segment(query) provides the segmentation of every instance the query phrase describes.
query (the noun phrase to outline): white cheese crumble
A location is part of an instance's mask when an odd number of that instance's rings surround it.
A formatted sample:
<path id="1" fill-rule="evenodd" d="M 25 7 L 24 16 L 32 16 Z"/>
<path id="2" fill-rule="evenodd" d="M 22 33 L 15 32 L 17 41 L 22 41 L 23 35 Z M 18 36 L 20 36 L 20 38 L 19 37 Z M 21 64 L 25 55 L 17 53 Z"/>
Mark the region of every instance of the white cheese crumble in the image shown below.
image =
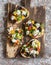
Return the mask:
<path id="1" fill-rule="evenodd" d="M 34 50 L 33 53 L 34 54 L 38 53 Z"/>
<path id="2" fill-rule="evenodd" d="M 29 52 L 31 53 L 29 54 L 33 54 L 34 50 L 33 50 Z"/>
<path id="3" fill-rule="evenodd" d="M 14 20 L 15 18 L 15 16 L 11 16 L 11 20 Z"/>
<path id="4" fill-rule="evenodd" d="M 16 34 L 13 34 L 12 37 L 15 38 Z"/>
<path id="5" fill-rule="evenodd" d="M 36 43 L 34 42 L 32 42 L 32 46 L 33 48 L 36 47 L 37 48 L 38 47 Z"/>
<path id="6" fill-rule="evenodd" d="M 22 15 L 26 15 L 26 11 L 22 11 Z"/>
<path id="7" fill-rule="evenodd" d="M 28 48 L 25 48 L 25 52 L 29 52 Z"/>
<path id="8" fill-rule="evenodd" d="M 17 10 L 17 15 L 20 15 L 21 13 L 21 11 L 19 10 Z"/>
<path id="9" fill-rule="evenodd" d="M 34 47 L 36 45 L 34 41 L 32 43 L 32 47 Z"/>
<path id="10" fill-rule="evenodd" d="M 40 24 L 38 23 L 36 23 L 36 27 L 39 28 L 40 26 Z"/>
<path id="11" fill-rule="evenodd" d="M 8 30 L 9 33 L 12 29 L 13 31 L 13 27 L 10 27 Z"/>
<path id="12" fill-rule="evenodd" d="M 35 30 L 33 33 L 33 34 L 35 37 L 38 33 L 39 35 L 39 30 Z"/>
<path id="13" fill-rule="evenodd" d="M 28 25 L 32 23 L 31 22 L 30 19 L 27 23 Z"/>
<path id="14" fill-rule="evenodd" d="M 33 54 L 34 58 L 36 53 L 38 56 L 39 52 L 35 50 L 33 50 L 30 52 L 30 55 Z"/>
<path id="15" fill-rule="evenodd" d="M 29 31 L 26 31 L 26 35 L 30 34 L 29 33 Z"/>
<path id="16" fill-rule="evenodd" d="M 12 39 L 12 42 L 15 43 L 17 41 L 14 39 Z"/>
<path id="17" fill-rule="evenodd" d="M 26 45 L 22 46 L 25 47 L 26 47 Z"/>

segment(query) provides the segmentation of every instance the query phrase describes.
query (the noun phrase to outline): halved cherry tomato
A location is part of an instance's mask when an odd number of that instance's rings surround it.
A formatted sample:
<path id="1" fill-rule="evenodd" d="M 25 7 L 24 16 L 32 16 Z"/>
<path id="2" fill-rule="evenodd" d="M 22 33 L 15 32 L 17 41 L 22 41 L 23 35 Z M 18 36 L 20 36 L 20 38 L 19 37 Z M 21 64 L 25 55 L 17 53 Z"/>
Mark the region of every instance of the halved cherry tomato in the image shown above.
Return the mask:
<path id="1" fill-rule="evenodd" d="M 17 40 L 14 44 L 14 46 L 19 45 L 19 40 Z"/>
<path id="2" fill-rule="evenodd" d="M 28 30 L 31 30 L 33 28 L 30 26 L 29 25 Z"/>

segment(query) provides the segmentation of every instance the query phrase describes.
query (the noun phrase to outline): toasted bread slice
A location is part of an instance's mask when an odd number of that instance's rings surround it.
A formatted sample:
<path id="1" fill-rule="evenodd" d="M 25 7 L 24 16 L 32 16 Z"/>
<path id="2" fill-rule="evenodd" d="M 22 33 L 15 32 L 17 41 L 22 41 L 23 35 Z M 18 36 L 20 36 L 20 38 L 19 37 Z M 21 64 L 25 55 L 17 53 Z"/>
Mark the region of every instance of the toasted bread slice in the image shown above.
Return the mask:
<path id="1" fill-rule="evenodd" d="M 12 23 L 7 22 L 7 33 L 9 34 L 7 36 L 8 39 L 7 39 L 7 42 L 6 42 L 6 55 L 8 58 L 15 58 L 18 52 L 18 49 L 21 47 L 22 44 L 22 39 L 23 39 L 22 29 L 18 27 L 17 27 L 17 25 L 14 25 L 12 26 Z M 19 35 L 20 32 L 22 34 L 22 37 L 20 38 L 20 36 L 17 36 L 17 38 L 13 40 L 12 39 L 14 37 L 15 33 L 14 31 L 16 31 L 17 34 Z M 12 35 L 14 36 L 12 37 Z M 9 29 L 9 32 L 8 32 Z M 19 32 L 18 31 L 19 30 Z M 11 27 L 11 28 L 10 27 Z M 9 28 L 10 28 L 10 29 Z M 19 29 L 18 29 L 19 28 Z M 20 40 L 21 39 L 21 40 Z M 13 41 L 13 42 L 12 42 Z"/>
<path id="2" fill-rule="evenodd" d="M 6 46 L 6 56 L 9 58 L 15 58 L 17 53 L 15 52 L 18 50 L 18 46 L 17 45 L 15 46 L 10 46 L 9 43 L 9 41 Z"/>
<path id="3" fill-rule="evenodd" d="M 27 35 L 33 38 L 38 38 L 43 36 L 44 34 L 44 24 L 39 22 L 37 22 L 33 20 L 29 19 L 31 20 L 29 20 L 24 24 L 25 28 L 26 35 Z"/>
<path id="4" fill-rule="evenodd" d="M 22 57 L 27 58 L 35 57 L 39 55 L 41 46 L 41 44 L 37 39 L 33 39 L 28 42 L 26 43 L 28 44 L 23 45 L 21 51 L 20 52 Z"/>
<path id="5" fill-rule="evenodd" d="M 10 19 L 12 23 L 15 23 L 15 21 L 17 25 L 18 24 L 22 22 L 23 22 L 23 20 L 27 19 L 29 16 L 29 12 L 26 8 L 22 6 L 17 6 L 16 4 L 15 10 L 14 10 L 9 13 L 9 21 Z"/>
<path id="6" fill-rule="evenodd" d="M 10 11 L 9 13 L 8 16 L 9 14 L 8 18 L 9 20 L 7 22 L 7 29 L 11 27 L 13 27 L 15 30 L 17 27 L 21 27 L 20 24 L 20 22 L 21 24 L 23 20 L 29 17 L 29 11 L 25 8 L 21 6 L 16 6 L 15 8 L 16 10 L 20 10 L 27 11 L 26 17 L 20 21 L 18 21 L 16 22 L 16 20 L 11 20 L 10 18 L 12 14 L 13 16 L 13 14 L 15 10 L 14 9 L 11 13 Z M 19 44 L 17 44 L 14 43 L 12 46 L 10 40 L 12 38 L 8 38 L 7 40 L 6 47 L 6 56 L 9 58 L 15 58 L 17 54 L 18 48 L 20 48 L 21 44 L 20 46 L 20 43 L 22 43 L 20 40 Z M 15 22 L 14 24 L 11 22 Z M 8 36 L 10 36 L 9 34 Z M 19 24 L 18 25 L 18 23 L 19 23 Z M 19 38 L 20 38 L 20 37 L 19 36 Z"/>

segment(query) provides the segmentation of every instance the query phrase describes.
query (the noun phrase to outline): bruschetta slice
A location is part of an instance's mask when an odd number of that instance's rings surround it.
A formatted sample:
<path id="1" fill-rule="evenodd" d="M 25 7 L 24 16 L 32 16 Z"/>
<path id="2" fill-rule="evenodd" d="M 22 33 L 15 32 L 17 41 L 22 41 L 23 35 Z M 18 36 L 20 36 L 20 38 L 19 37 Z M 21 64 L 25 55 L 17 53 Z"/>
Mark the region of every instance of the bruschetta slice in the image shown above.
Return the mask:
<path id="1" fill-rule="evenodd" d="M 14 22 L 18 23 L 17 24 L 21 22 L 25 19 L 29 17 L 29 11 L 24 7 L 20 6 L 16 6 L 14 11 L 10 12 L 9 16 L 11 21 Z"/>
<path id="2" fill-rule="evenodd" d="M 25 24 L 25 29 L 26 35 L 30 36 L 34 38 L 38 38 L 42 36 L 44 33 L 44 24 L 42 23 L 37 22 L 33 20 L 28 20 Z"/>
<path id="3" fill-rule="evenodd" d="M 18 51 L 18 49 L 22 46 L 23 42 L 22 44 L 23 36 L 23 30 L 20 28 L 13 29 L 15 28 L 12 27 L 10 27 L 6 30 L 8 30 L 8 37 L 6 49 L 7 54 L 5 55 L 9 58 L 13 58 L 17 55 Z"/>
<path id="4" fill-rule="evenodd" d="M 40 53 L 41 44 L 37 39 L 33 39 L 31 40 L 22 46 L 21 51 L 22 52 L 20 52 L 22 57 L 27 58 L 35 57 L 39 55 Z"/>

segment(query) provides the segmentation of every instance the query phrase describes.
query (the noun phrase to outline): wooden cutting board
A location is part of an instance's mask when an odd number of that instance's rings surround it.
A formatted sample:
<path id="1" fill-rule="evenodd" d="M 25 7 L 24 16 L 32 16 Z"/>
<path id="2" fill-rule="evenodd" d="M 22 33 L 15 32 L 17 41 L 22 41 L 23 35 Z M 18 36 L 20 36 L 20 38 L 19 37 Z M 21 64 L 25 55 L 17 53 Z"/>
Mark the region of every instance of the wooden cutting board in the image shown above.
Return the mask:
<path id="1" fill-rule="evenodd" d="M 36 7 L 38 6 L 31 8 L 30 5 L 30 0 L 22 0 L 21 2 L 21 6 L 23 6 L 29 10 L 30 13 L 29 20 L 30 18 L 36 21 L 44 23 L 45 26 L 45 6 Z M 41 42 L 41 47 L 40 56 L 41 58 L 44 54 L 44 48 L 45 50 L 44 45 L 44 36 L 41 37 L 37 39 Z M 7 11 L 9 15 L 9 12 L 13 10 L 14 8 L 15 10 L 15 5 L 11 3 L 8 3 L 7 6 L 8 8 L 5 9 L 9 9 Z M 9 17 L 7 17 L 7 22 L 5 23 L 6 27 L 5 30 L 7 30 L 7 27 L 11 26 L 12 24 L 14 28 L 16 24 L 13 24 L 9 22 Z M 7 35 L 6 36 L 6 47 L 5 52 L 6 50 L 5 55 L 6 55 L 8 54 L 6 53 L 8 48 L 7 47 L 7 41 L 8 43 Z M 20 57 L 18 52 L 18 55 L 15 57 L 14 58 Z M 9 58 L 7 56 L 5 57 Z M 5 33 L 7 34 L 7 32 Z M 9 25 L 8 26 L 8 24 L 9 24 Z M 45 30 L 45 27 L 44 28 Z M 10 47 L 10 49 L 11 49 L 11 48 Z"/>

